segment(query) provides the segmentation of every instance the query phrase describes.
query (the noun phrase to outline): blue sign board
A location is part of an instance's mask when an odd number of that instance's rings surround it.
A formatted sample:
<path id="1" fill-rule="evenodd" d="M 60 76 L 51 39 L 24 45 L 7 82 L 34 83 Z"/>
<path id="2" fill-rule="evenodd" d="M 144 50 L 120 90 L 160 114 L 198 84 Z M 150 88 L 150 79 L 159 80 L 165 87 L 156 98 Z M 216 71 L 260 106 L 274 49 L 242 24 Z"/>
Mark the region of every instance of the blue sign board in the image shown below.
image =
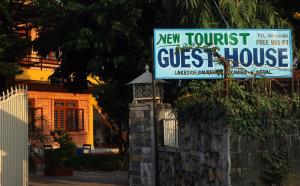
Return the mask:
<path id="1" fill-rule="evenodd" d="M 154 29 L 154 52 L 155 74 L 155 79 L 220 79 L 224 77 L 224 67 L 214 54 L 215 50 L 231 64 L 229 69 L 231 78 L 292 78 L 292 39 L 291 30 L 287 29 Z"/>

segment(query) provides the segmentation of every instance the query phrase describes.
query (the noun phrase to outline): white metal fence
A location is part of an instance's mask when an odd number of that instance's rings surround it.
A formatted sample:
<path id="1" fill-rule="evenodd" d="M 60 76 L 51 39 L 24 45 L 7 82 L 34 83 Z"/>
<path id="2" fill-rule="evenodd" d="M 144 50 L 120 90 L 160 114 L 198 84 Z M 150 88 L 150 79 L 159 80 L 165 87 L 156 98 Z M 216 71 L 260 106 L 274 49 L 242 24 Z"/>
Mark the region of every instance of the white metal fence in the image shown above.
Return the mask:
<path id="1" fill-rule="evenodd" d="M 175 119 L 163 119 L 163 141 L 165 146 L 176 147 L 180 146 L 179 145 L 179 140 L 178 142 L 179 136 L 177 120 Z"/>
<path id="2" fill-rule="evenodd" d="M 178 122 L 174 113 L 171 106 L 165 106 L 161 108 L 159 114 L 159 118 L 162 122 L 162 136 L 163 140 L 162 141 L 164 146 L 175 147 L 179 147 L 179 139 Z"/>
<path id="3" fill-rule="evenodd" d="M 2 95 L 1 94 L 0 101 L 0 186 L 28 186 L 28 108 L 27 87 L 19 87 L 13 88 Z"/>

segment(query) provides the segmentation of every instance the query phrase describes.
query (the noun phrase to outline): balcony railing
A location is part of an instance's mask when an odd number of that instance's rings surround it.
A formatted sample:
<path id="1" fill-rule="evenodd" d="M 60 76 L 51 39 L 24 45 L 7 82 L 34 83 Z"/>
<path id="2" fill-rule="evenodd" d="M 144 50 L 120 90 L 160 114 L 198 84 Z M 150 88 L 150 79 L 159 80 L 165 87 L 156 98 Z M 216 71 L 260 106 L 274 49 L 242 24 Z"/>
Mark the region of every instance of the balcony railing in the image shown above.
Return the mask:
<path id="1" fill-rule="evenodd" d="M 40 57 L 25 57 L 20 63 L 23 68 L 38 68 L 42 70 L 44 69 L 48 70 L 47 69 L 55 70 L 54 69 L 58 68 L 61 62 L 62 61 L 60 61 L 56 59 L 48 59 Z"/>

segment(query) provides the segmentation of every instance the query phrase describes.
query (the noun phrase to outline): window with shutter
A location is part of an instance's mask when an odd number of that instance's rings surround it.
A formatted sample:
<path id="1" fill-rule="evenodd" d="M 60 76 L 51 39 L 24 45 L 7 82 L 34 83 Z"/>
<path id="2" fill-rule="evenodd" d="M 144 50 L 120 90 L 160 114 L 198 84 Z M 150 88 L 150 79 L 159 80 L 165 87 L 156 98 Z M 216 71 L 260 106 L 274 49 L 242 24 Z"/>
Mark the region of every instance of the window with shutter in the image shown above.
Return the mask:
<path id="1" fill-rule="evenodd" d="M 29 98 L 28 103 L 28 109 L 29 113 L 28 117 L 29 125 L 30 130 L 43 130 L 43 108 L 41 107 L 35 107 L 35 100 L 31 98 Z"/>
<path id="2" fill-rule="evenodd" d="M 83 109 L 78 109 L 78 103 L 77 101 L 63 100 L 55 100 L 54 107 L 54 128 L 57 129 L 69 131 L 77 131 L 82 130 L 84 129 L 84 125 L 83 120 L 84 122 L 83 115 Z"/>

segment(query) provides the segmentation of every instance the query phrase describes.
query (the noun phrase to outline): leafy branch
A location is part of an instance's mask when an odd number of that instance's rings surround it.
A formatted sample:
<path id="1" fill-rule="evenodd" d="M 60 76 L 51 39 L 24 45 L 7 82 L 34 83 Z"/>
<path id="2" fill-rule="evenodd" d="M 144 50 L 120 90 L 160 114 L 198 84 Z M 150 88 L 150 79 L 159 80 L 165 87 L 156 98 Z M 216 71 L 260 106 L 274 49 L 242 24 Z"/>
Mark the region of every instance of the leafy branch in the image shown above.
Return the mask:
<path id="1" fill-rule="evenodd" d="M 266 91 L 266 81 L 270 81 L 272 80 L 261 79 L 257 80 L 252 80 L 253 85 L 248 87 L 246 82 L 241 83 L 237 81 L 231 80 L 228 88 L 230 93 L 228 97 L 223 96 L 224 85 L 222 81 L 209 81 L 211 82 L 195 80 L 191 82 L 184 89 L 181 96 L 176 103 L 178 110 L 178 118 L 184 123 L 187 121 L 192 120 L 202 122 L 215 122 L 221 119 L 233 129 L 234 131 L 243 136 L 248 136 L 256 138 L 265 139 L 271 136 L 281 136 L 294 127 L 293 120 L 299 117 L 297 113 L 300 107 L 300 100 L 297 96 L 292 98 L 286 95 L 279 94 L 275 91 Z M 192 118 L 190 113 L 196 113 L 198 114 L 192 114 Z"/>

